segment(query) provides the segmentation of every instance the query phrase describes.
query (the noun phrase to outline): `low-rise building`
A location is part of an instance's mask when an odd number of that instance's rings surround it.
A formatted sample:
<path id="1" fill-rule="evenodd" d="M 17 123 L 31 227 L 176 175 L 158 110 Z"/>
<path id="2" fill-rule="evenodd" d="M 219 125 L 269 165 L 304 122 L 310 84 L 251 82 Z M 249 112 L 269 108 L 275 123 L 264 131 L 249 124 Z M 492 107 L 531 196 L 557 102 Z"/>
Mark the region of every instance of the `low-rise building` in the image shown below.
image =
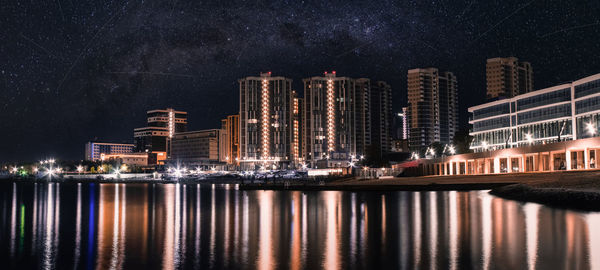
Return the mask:
<path id="1" fill-rule="evenodd" d="M 152 156 L 148 153 L 142 152 L 137 153 L 131 153 L 109 154 L 101 154 L 100 160 L 104 162 L 111 161 L 117 161 L 121 164 L 140 166 L 148 166 Z"/>
<path id="2" fill-rule="evenodd" d="M 121 154 L 132 153 L 134 150 L 134 144 L 113 143 L 103 142 L 87 142 L 85 148 L 85 159 L 91 161 L 96 161 L 101 159 L 101 154 Z"/>
<path id="3" fill-rule="evenodd" d="M 421 159 L 392 165 L 396 171 L 405 170 L 410 175 L 467 175 L 512 173 L 545 172 L 568 170 L 581 170 L 598 169 L 597 158 L 600 153 L 600 137 L 589 138 L 545 144 L 540 144 L 482 152 L 462 154 L 431 159 Z"/>
<path id="4" fill-rule="evenodd" d="M 543 144 L 598 136 L 598 126 L 600 122 L 600 73 L 573 82 L 559 85 L 472 107 L 468 109 L 471 114 L 469 122 L 472 126 L 470 134 L 474 138 L 470 147 L 473 151 L 478 152 L 538 144 Z"/>
<path id="5" fill-rule="evenodd" d="M 226 133 L 221 129 L 211 129 L 207 130 L 193 131 L 188 132 L 176 133 L 171 140 L 171 155 L 168 163 L 179 164 L 190 166 L 216 165 L 225 163 L 227 160 L 227 142 Z"/>

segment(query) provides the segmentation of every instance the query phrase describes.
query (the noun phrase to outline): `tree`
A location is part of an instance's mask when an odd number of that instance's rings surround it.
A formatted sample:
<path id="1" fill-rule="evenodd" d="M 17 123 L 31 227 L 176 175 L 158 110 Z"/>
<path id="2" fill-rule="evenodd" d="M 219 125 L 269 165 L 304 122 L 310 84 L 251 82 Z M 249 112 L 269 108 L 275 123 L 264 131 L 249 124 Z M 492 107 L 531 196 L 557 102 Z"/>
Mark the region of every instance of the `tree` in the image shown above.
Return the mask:
<path id="1" fill-rule="evenodd" d="M 457 154 L 470 153 L 473 151 L 470 148 L 471 143 L 473 139 L 473 136 L 469 136 L 469 129 L 464 127 L 457 131 L 453 138 L 453 143 L 455 147 L 456 151 Z"/>

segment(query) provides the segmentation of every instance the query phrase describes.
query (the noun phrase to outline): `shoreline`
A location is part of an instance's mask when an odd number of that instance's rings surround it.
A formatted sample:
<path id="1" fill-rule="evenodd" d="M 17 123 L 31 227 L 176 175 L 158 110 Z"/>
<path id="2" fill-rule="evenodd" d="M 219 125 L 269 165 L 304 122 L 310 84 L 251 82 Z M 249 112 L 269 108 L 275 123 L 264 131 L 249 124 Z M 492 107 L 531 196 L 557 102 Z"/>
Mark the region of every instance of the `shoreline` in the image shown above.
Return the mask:
<path id="1" fill-rule="evenodd" d="M 490 191 L 490 194 L 506 199 L 524 202 L 532 202 L 556 208 L 573 210 L 590 211 L 600 211 L 600 191 L 585 191 L 573 189 L 559 188 L 538 188 L 523 184 L 514 184 L 495 188 Z"/>
<path id="2" fill-rule="evenodd" d="M 336 191 L 348 191 L 352 192 L 361 191 L 383 192 L 396 191 L 450 191 L 489 190 L 492 195 L 507 199 L 525 202 L 533 202 L 556 208 L 590 211 L 600 211 L 600 170 L 594 171 L 571 171 L 536 173 L 520 173 L 485 175 L 477 175 L 406 177 L 385 179 L 361 179 L 356 177 L 348 178 L 295 179 L 291 180 L 283 179 L 270 180 L 266 182 L 254 182 L 248 179 L 242 180 L 238 178 L 218 178 L 198 180 L 194 179 L 182 179 L 178 181 L 159 179 L 113 179 L 107 180 L 58 178 L 50 181 L 41 179 L 1 179 L 0 182 L 5 181 L 31 183 L 45 183 L 49 182 L 66 183 L 129 183 L 152 184 L 239 184 L 238 189 L 243 190 Z"/>

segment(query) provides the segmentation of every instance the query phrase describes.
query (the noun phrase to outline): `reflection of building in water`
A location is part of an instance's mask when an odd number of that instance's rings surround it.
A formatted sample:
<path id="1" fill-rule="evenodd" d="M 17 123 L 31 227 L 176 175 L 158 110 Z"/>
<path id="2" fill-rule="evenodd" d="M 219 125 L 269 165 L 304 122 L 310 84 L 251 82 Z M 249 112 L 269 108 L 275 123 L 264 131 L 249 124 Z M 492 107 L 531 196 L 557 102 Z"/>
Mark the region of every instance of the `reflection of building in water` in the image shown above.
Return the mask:
<path id="1" fill-rule="evenodd" d="M 492 229 L 493 255 L 491 261 L 491 265 L 503 264 L 510 269 L 517 269 L 527 264 L 526 249 L 525 219 L 521 208 L 518 206 L 517 202 L 504 200 L 497 198 L 493 198 L 491 207 L 492 219 Z"/>
<path id="2" fill-rule="evenodd" d="M 124 235 L 125 223 L 124 221 L 126 205 L 124 188 L 120 188 L 119 184 L 113 185 L 101 185 L 99 198 L 98 229 L 98 239 L 96 265 L 99 269 L 118 268 L 122 268 L 124 257 L 124 251 L 125 239 Z"/>
<path id="3" fill-rule="evenodd" d="M 49 268 L 72 263 L 81 268 L 125 268 L 160 267 L 168 269 L 181 267 L 218 268 L 270 268 L 315 269 L 329 266 L 342 269 L 355 267 L 378 269 L 382 266 L 404 269 L 443 267 L 453 269 L 476 268 L 596 269 L 598 265 L 599 237 L 596 228 L 600 223 L 600 215 L 552 209 L 534 204 L 522 204 L 493 197 L 485 192 L 421 192 L 377 193 L 239 191 L 230 187 L 187 185 L 157 185 L 101 184 L 74 186 L 52 183 L 34 185 L 10 184 L 0 191 L 0 204 L 5 206 L 5 215 L 0 217 L 0 238 L 7 240 L 3 250 L 12 259 L 39 256 L 39 260 L 32 260 L 31 268 Z M 72 202 L 73 206 L 64 207 L 64 202 Z"/>

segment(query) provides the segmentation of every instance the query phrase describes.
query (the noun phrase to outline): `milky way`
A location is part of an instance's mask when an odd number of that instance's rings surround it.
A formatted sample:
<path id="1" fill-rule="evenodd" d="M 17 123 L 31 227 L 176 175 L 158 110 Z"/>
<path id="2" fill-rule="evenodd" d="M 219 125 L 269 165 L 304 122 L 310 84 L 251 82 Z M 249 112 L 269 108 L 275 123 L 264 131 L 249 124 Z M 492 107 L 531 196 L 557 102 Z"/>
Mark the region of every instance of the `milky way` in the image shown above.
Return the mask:
<path id="1" fill-rule="evenodd" d="M 89 1 L 58 0 L 46 1 L 4 1 L 0 11 L 0 135 L 0 161 L 27 159 L 33 160 L 51 156 L 72 159 L 82 159 L 84 142 L 92 139 L 131 142 L 134 128 L 143 126 L 146 109 L 169 107 L 189 111 L 190 129 L 214 128 L 220 125 L 219 118 L 238 112 L 237 79 L 267 71 L 294 79 L 294 88 L 300 90 L 302 78 L 320 74 L 326 70 L 336 70 L 339 75 L 384 80 L 392 84 L 396 111 L 406 102 L 406 71 L 411 68 L 432 66 L 453 72 L 458 76 L 461 122 L 466 125 L 466 107 L 483 102 L 485 94 L 485 60 L 490 57 L 513 56 L 532 63 L 536 89 L 600 72 L 600 1 L 594 1 L 308 1 L 221 1 L 217 2 L 183 1 Z"/>

